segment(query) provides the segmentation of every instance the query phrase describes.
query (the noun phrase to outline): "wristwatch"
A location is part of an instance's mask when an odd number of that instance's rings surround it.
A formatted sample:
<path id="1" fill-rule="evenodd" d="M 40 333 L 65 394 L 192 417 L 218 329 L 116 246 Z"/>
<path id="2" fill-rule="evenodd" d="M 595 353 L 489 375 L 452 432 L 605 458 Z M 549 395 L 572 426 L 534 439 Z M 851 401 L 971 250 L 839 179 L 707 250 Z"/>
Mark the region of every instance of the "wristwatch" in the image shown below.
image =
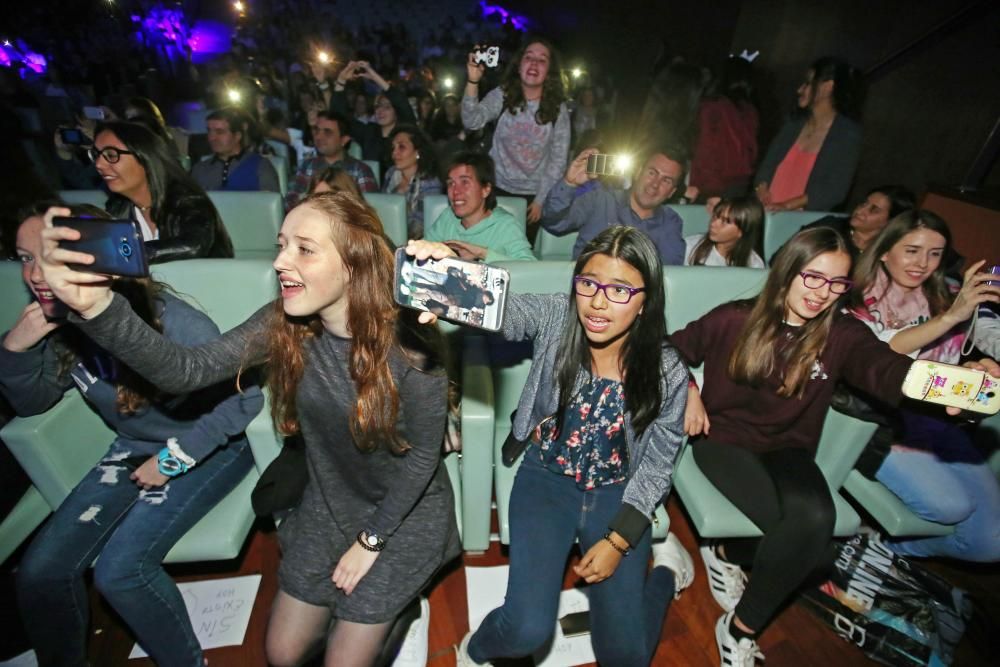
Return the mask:
<path id="1" fill-rule="evenodd" d="M 158 454 L 158 469 L 161 474 L 170 477 L 175 477 L 186 472 L 189 468 L 188 464 L 176 456 L 165 446 Z"/>
<path id="2" fill-rule="evenodd" d="M 380 552 L 385 549 L 386 544 L 385 540 L 372 530 L 366 529 L 359 532 L 357 539 L 358 543 L 366 550 L 372 552 Z"/>

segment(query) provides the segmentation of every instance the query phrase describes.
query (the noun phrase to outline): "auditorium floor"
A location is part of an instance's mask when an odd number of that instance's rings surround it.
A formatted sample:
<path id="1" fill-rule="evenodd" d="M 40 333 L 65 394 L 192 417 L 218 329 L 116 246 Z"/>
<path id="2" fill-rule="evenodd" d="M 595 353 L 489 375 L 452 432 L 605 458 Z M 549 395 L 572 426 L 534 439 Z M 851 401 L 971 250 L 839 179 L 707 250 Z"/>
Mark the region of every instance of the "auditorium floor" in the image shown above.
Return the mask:
<path id="1" fill-rule="evenodd" d="M 681 506 L 673 499 L 668 506 L 674 531 L 695 557 L 697 572 L 695 583 L 672 605 L 653 664 L 658 667 L 718 665 L 713 629 L 720 612 L 709 593 L 702 564 L 695 553 L 695 540 Z M 277 589 L 276 572 L 279 556 L 274 530 L 263 527 L 255 531 L 238 561 L 171 569 L 181 581 L 258 573 L 263 576 L 247 635 L 243 646 L 211 650 L 206 654 L 212 667 L 239 667 L 264 665 L 263 640 L 270 603 Z M 767 667 L 864 665 L 871 663 L 859 650 L 833 634 L 800 605 L 792 604 L 781 614 L 761 640 Z M 479 556 L 465 556 L 441 576 L 430 597 L 432 608 L 428 666 L 447 667 L 455 664 L 453 647 L 468 629 L 464 566 L 494 566 L 507 563 L 498 544 L 493 544 L 488 552 Z M 92 592 L 94 614 L 90 646 L 90 660 L 92 665 L 142 667 L 153 664 L 146 660 L 126 660 L 133 641 L 108 606 Z M 1000 565 L 974 566 L 935 562 L 929 566 L 954 583 L 975 593 L 992 619 L 1000 619 Z M 957 665 L 996 665 L 967 641 L 960 648 Z M 993 643 L 992 654 L 997 655 L 998 627 L 986 631 Z"/>

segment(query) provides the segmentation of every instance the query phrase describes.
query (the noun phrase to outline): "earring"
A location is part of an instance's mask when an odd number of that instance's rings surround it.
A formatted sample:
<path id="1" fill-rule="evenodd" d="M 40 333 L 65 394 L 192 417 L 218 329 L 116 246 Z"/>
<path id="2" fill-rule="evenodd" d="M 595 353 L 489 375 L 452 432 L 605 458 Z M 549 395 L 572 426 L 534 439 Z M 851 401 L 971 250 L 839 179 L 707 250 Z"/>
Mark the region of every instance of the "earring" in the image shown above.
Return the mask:
<path id="1" fill-rule="evenodd" d="M 420 154 L 418 151 L 416 154 L 416 159 L 419 160 L 420 158 Z"/>

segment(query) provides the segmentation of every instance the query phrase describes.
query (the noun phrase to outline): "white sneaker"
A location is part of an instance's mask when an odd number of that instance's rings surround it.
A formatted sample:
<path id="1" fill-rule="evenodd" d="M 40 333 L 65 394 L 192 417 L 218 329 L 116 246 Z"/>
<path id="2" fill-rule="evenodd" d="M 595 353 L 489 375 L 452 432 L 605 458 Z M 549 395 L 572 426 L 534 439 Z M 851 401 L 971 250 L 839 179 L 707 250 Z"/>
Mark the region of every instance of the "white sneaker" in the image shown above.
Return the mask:
<path id="1" fill-rule="evenodd" d="M 675 599 L 679 597 L 681 592 L 692 584 L 695 576 L 695 570 L 692 558 L 680 542 L 676 535 L 670 532 L 665 541 L 652 543 L 653 567 L 667 567 L 674 573 L 675 585 Z"/>
<path id="2" fill-rule="evenodd" d="M 734 611 L 729 611 L 719 618 L 716 624 L 715 632 L 721 667 L 754 667 L 756 660 L 764 661 L 764 656 L 760 651 L 757 642 L 752 639 L 745 637 L 737 641 L 729 632 L 730 624 L 734 615 Z"/>
<path id="3" fill-rule="evenodd" d="M 456 646 L 456 667 L 493 667 L 491 662 L 479 663 L 474 661 L 468 654 L 468 646 L 472 636 L 473 632 L 469 631 L 464 637 L 458 646 Z"/>
<path id="4" fill-rule="evenodd" d="M 716 554 L 714 547 L 710 546 L 703 546 L 698 550 L 706 568 L 710 591 L 716 601 L 722 609 L 728 612 L 734 610 L 746 587 L 747 576 L 739 566 L 721 560 Z"/>
<path id="5" fill-rule="evenodd" d="M 391 667 L 423 667 L 427 664 L 430 614 L 430 606 L 427 598 L 420 597 L 420 616 L 411 623 L 403 643 L 396 658 Z"/>

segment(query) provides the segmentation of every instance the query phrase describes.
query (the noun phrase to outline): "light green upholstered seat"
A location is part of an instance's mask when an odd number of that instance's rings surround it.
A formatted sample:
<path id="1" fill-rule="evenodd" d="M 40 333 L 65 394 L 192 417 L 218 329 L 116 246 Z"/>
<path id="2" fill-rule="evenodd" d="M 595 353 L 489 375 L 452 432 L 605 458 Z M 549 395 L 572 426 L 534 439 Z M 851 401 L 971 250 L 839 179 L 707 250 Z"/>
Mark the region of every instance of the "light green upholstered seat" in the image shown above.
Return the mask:
<path id="1" fill-rule="evenodd" d="M 374 176 L 377 186 L 381 189 L 381 167 L 379 162 L 374 160 L 363 160 L 364 164 L 366 164 L 371 170 Z"/>
<path id="2" fill-rule="evenodd" d="M 375 193 L 364 193 L 364 198 L 376 211 L 382 223 L 385 232 L 397 247 L 405 245 L 408 237 L 407 230 L 406 199 L 403 194 Z"/>
<path id="3" fill-rule="evenodd" d="M 424 202 L 424 224 L 425 230 L 429 229 L 448 205 L 446 194 L 425 195 Z M 521 224 L 522 229 L 526 229 L 526 222 L 527 202 L 519 197 L 497 196 L 498 206 L 503 207 Z"/>
<path id="4" fill-rule="evenodd" d="M 104 209 L 108 198 L 108 194 L 101 190 L 62 190 L 57 193 L 60 199 L 68 204 L 90 204 L 102 209 Z"/>
<path id="5" fill-rule="evenodd" d="M 249 259 L 262 258 L 273 259 L 276 253 L 275 248 L 278 233 L 284 217 L 283 201 L 279 193 L 259 191 L 247 192 L 209 191 L 208 195 L 215 206 L 232 241 L 236 257 Z"/>
<path id="6" fill-rule="evenodd" d="M 0 564 L 2 564 L 47 517 L 52 512 L 51 508 L 41 495 L 37 488 L 31 484 L 18 502 L 0 523 Z"/>
<path id="7" fill-rule="evenodd" d="M 0 434 L 31 478 L 38 493 L 51 508 L 57 507 L 74 486 L 107 449 L 114 436 L 76 390 L 72 390 L 54 407 L 42 415 L 11 421 Z M 274 272 L 267 260 L 198 259 L 157 265 L 153 270 L 154 277 L 170 284 L 180 297 L 190 301 L 207 313 L 225 331 L 243 321 L 275 296 Z M 229 559 L 237 556 L 254 519 L 248 496 L 260 474 L 252 469 L 249 475 L 178 542 L 166 558 L 167 562 Z M 278 445 L 272 430 L 260 424 L 254 450 L 277 452 Z M 270 422 L 266 415 L 255 420 Z"/>
<path id="8" fill-rule="evenodd" d="M 267 159 L 270 161 L 276 172 L 278 178 L 280 195 L 283 197 L 287 194 L 288 180 L 288 162 L 287 157 L 280 155 L 266 155 Z"/>
<path id="9" fill-rule="evenodd" d="M 562 261 L 573 261 L 572 252 L 578 237 L 578 232 L 572 232 L 558 236 L 539 226 L 533 249 L 535 255 L 539 260 Z"/>
<path id="10" fill-rule="evenodd" d="M 767 271 L 745 268 L 697 267 L 665 267 L 667 324 L 670 331 L 678 330 L 720 304 L 733 300 L 755 297 L 767 278 Z M 759 530 L 712 485 L 696 465 L 690 447 L 686 447 L 679 462 L 675 476 L 675 487 L 691 518 L 695 528 L 702 537 L 739 537 L 760 535 Z M 874 429 L 873 425 L 830 411 L 827 416 L 817 454 L 817 462 L 830 485 L 837 511 L 836 535 L 850 535 L 857 531 L 859 516 L 837 492 Z"/>
<path id="11" fill-rule="evenodd" d="M 684 237 L 695 234 L 703 234 L 707 232 L 710 221 L 710 216 L 705 206 L 698 204 L 672 204 L 668 206 L 679 214 L 682 220 L 682 234 Z"/>
<path id="12" fill-rule="evenodd" d="M 783 211 L 781 212 L 768 212 L 765 217 L 763 235 L 764 260 L 768 263 L 775 252 L 789 239 L 805 225 L 833 213 L 818 211 Z"/>
<path id="13" fill-rule="evenodd" d="M 362 148 L 358 142 L 353 141 L 349 144 L 347 152 L 349 156 L 359 161 L 362 157 Z"/>

